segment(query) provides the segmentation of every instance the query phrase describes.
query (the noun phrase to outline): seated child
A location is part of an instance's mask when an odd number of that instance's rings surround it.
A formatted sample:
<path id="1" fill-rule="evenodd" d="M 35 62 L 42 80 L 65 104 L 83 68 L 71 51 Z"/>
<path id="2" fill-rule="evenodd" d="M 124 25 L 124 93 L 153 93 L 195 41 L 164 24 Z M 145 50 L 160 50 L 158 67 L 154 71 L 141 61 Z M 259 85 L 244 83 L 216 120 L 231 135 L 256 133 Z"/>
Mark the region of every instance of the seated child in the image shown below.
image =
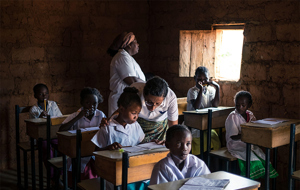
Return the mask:
<path id="1" fill-rule="evenodd" d="M 161 160 L 154 166 L 151 177 L 150 181 L 150 185 L 164 183 L 178 180 L 187 178 L 194 177 L 210 173 L 210 171 L 204 162 L 195 156 L 190 154 L 189 153 L 191 149 L 192 136 L 190 130 L 186 127 L 182 125 L 174 125 L 167 130 L 166 136 L 166 140 L 165 144 L 168 149 L 170 149 L 170 152 L 167 157 Z"/>
<path id="2" fill-rule="evenodd" d="M 252 112 L 248 110 L 252 104 L 252 97 L 250 93 L 246 91 L 240 91 L 234 96 L 235 107 L 236 109 L 230 113 L 226 120 L 225 124 L 226 130 L 226 138 L 228 151 L 235 157 L 238 158 L 239 166 L 241 171 L 241 175 L 245 177 L 246 169 L 246 143 L 241 141 L 241 129 L 240 124 L 241 124 L 256 120 L 256 119 Z M 252 145 L 251 150 L 250 178 L 255 179 L 262 177 L 264 177 L 265 173 L 265 154 L 258 146 Z M 278 176 L 278 174 L 275 170 L 270 163 L 270 178 L 274 178 Z"/>
<path id="3" fill-rule="evenodd" d="M 95 150 L 113 150 L 118 149 L 123 147 L 121 146 L 135 146 L 142 142 L 145 136 L 144 132 L 138 122 L 136 121 L 141 110 L 142 106 L 140 98 L 138 94 L 138 90 L 134 87 L 126 87 L 117 102 L 119 115 L 115 119 L 111 119 L 111 120 L 106 127 L 101 127 L 97 134 L 92 138 L 92 142 L 97 146 Z M 128 189 L 146 189 L 148 184 L 143 182 L 139 182 L 137 183 L 128 184 Z M 107 183 L 109 188 L 112 188 L 112 184 Z"/>
<path id="4" fill-rule="evenodd" d="M 205 67 L 201 66 L 196 69 L 194 79 L 196 83 L 195 87 L 190 88 L 187 94 L 187 110 L 192 111 L 197 109 L 201 109 L 209 107 L 218 107 L 219 103 L 219 85 L 213 81 L 209 81 L 209 70 Z M 200 131 L 196 129 L 192 129 L 192 134 L 193 138 L 192 145 L 192 154 L 196 155 L 200 154 Z M 215 130 L 211 130 L 211 148 L 214 148 L 214 150 L 218 150 L 221 146 L 221 142 L 220 141 L 217 133 Z M 207 133 L 205 130 L 204 135 L 204 153 L 207 149 Z"/>
<path id="5" fill-rule="evenodd" d="M 62 114 L 56 103 L 56 102 L 48 100 L 49 98 L 49 94 L 48 87 L 44 84 L 43 84 L 39 83 L 41 84 L 36 84 L 33 89 L 34 93 L 34 96 L 37 100 L 37 104 L 33 105 L 30 109 L 29 114 L 30 112 L 30 118 L 43 118 L 43 117 L 48 115 L 53 116 L 61 116 Z M 46 101 L 46 109 L 45 106 L 45 99 Z"/>
<path id="6" fill-rule="evenodd" d="M 34 93 L 34 97 L 37 99 L 37 103 L 31 107 L 29 112 L 30 118 L 42 118 L 48 116 L 46 115 L 55 116 L 62 116 L 62 114 L 55 101 L 50 101 L 49 98 L 49 92 L 48 87 L 44 84 L 40 83 L 35 85 L 33 89 Z M 43 141 L 42 142 L 42 146 L 43 152 L 46 154 L 43 154 L 43 161 L 46 167 L 47 165 L 47 153 L 46 155 L 47 149 L 47 141 L 45 140 Z M 50 158 L 54 157 L 53 156 L 52 146 L 50 145 Z M 57 139 L 51 139 L 51 144 L 57 144 Z M 51 169 L 51 177 L 53 177 L 53 169 Z M 45 101 L 46 103 L 46 108 L 45 105 Z"/>
<path id="7" fill-rule="evenodd" d="M 86 87 L 81 91 L 80 96 L 80 102 L 82 107 L 76 112 L 67 117 L 62 123 L 58 131 L 76 130 L 82 128 L 95 127 L 99 126 L 103 117 L 106 117 L 104 113 L 97 109 L 99 103 L 103 102 L 102 96 L 99 91 L 95 88 Z M 97 177 L 95 169 L 93 165 L 94 162 L 90 162 L 91 157 L 85 157 L 81 159 L 81 179 L 89 179 Z M 69 157 L 68 162 L 68 166 L 69 170 L 68 175 L 68 182 L 71 187 L 72 181 L 72 171 L 71 160 Z"/>

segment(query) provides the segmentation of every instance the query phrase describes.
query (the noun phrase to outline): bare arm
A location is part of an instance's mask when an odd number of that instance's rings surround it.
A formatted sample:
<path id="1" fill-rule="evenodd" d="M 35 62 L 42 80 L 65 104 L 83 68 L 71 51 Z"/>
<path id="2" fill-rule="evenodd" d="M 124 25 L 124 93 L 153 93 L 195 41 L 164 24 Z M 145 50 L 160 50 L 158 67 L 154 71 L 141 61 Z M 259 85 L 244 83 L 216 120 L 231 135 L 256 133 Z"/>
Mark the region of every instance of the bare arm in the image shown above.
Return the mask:
<path id="1" fill-rule="evenodd" d="M 122 148 L 122 145 L 116 142 L 114 142 L 114 143 L 105 147 L 101 148 L 100 149 L 97 145 L 95 148 L 95 151 L 112 150 L 114 150 Z"/>
<path id="2" fill-rule="evenodd" d="M 214 107 L 218 107 L 219 105 L 219 101 L 220 97 L 219 92 L 220 87 L 219 84 L 215 83 L 217 82 L 212 81 L 211 83 L 215 88 L 216 90 L 214 99 L 212 101 L 212 106 Z"/>
<path id="3" fill-rule="evenodd" d="M 202 95 L 203 91 L 203 87 L 201 83 L 200 82 L 196 84 L 196 87 L 200 90 L 196 99 L 195 100 L 191 100 L 192 106 L 193 104 L 194 109 L 200 109 L 201 105 Z"/>
<path id="4" fill-rule="evenodd" d="M 70 121 L 66 123 L 61 125 L 59 129 L 59 131 L 65 131 L 70 130 L 70 129 L 79 119 L 88 114 L 89 110 L 87 109 L 82 110 L 75 118 L 74 118 Z"/>
<path id="5" fill-rule="evenodd" d="M 136 82 L 146 82 L 136 77 L 127 77 L 122 80 L 129 86 L 133 83 Z"/>
<path id="6" fill-rule="evenodd" d="M 168 126 L 171 127 L 174 125 L 177 125 L 178 124 L 178 120 L 174 121 L 172 121 L 168 120 Z"/>

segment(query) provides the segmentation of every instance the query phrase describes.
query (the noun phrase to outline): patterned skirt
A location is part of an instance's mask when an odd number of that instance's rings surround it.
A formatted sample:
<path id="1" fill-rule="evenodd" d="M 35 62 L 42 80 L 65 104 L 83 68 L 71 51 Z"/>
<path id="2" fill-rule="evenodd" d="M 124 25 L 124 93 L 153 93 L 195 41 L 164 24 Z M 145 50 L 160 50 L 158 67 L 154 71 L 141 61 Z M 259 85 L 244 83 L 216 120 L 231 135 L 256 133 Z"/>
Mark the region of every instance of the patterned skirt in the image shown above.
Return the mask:
<path id="1" fill-rule="evenodd" d="M 168 119 L 162 120 L 164 121 L 156 122 L 152 121 L 148 121 L 144 119 L 139 117 L 138 120 L 137 120 L 140 125 L 142 129 L 145 134 L 145 137 L 143 141 L 141 142 L 149 142 L 154 139 L 163 140 L 165 140 L 166 134 L 166 132 L 168 128 Z"/>
<path id="2" fill-rule="evenodd" d="M 260 160 L 252 161 L 250 163 L 250 178 L 253 179 L 263 178 L 265 175 L 265 160 L 261 158 L 258 156 L 253 152 L 259 159 Z M 241 175 L 244 176 L 246 176 L 246 161 L 244 161 L 240 159 L 238 159 L 239 166 L 241 171 Z M 273 167 L 271 163 L 269 163 L 270 170 L 269 175 L 270 173 L 270 178 L 275 178 L 279 175 Z"/>

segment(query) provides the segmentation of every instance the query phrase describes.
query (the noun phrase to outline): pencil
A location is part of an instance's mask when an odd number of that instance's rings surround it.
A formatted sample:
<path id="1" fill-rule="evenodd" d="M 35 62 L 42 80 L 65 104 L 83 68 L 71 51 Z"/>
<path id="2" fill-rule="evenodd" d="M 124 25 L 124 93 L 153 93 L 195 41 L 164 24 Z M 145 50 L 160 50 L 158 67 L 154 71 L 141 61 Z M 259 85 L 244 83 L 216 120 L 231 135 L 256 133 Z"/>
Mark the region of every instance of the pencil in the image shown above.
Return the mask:
<path id="1" fill-rule="evenodd" d="M 44 107 L 45 111 L 47 111 L 46 106 L 46 101 L 48 100 L 44 99 Z"/>

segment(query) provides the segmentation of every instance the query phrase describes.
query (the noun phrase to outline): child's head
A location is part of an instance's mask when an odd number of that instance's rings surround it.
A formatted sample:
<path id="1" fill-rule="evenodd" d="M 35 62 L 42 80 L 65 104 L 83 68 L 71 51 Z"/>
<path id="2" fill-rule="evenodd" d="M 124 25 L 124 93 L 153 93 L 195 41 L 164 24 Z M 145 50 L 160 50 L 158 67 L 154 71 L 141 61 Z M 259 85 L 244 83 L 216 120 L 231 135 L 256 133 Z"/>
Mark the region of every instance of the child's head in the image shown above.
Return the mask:
<path id="1" fill-rule="evenodd" d="M 170 149 L 170 152 L 177 157 L 182 160 L 185 160 L 191 149 L 192 137 L 192 135 L 189 129 L 186 127 L 182 125 L 174 125 L 167 130 L 166 137 L 166 143 L 165 143 L 167 148 Z"/>
<path id="2" fill-rule="evenodd" d="M 39 83 L 40 84 L 36 84 L 33 89 L 34 93 L 34 97 L 39 101 L 37 102 L 43 102 L 45 98 L 47 101 L 49 98 L 49 93 L 48 88 L 45 84 Z"/>
<path id="3" fill-rule="evenodd" d="M 87 87 L 83 89 L 80 94 L 80 102 L 83 108 L 85 109 L 89 109 L 89 115 L 95 114 L 94 113 L 98 106 L 98 104 L 103 102 L 103 98 L 99 91 L 95 88 L 94 88 Z"/>
<path id="4" fill-rule="evenodd" d="M 141 100 L 138 94 L 138 90 L 134 87 L 126 87 L 118 100 L 117 104 L 119 108 L 119 117 L 126 123 L 130 124 L 134 123 L 137 119 L 142 107 Z"/>
<path id="5" fill-rule="evenodd" d="M 237 92 L 234 98 L 235 106 L 236 110 L 242 115 L 246 113 L 246 109 L 247 110 L 251 107 L 252 103 L 252 98 L 251 94 L 247 91 L 241 91 Z"/>
<path id="6" fill-rule="evenodd" d="M 201 66 L 197 68 L 195 72 L 194 81 L 195 79 L 196 83 L 201 82 L 202 84 L 206 84 L 208 82 L 209 78 L 209 72 L 207 68 L 203 66 Z"/>

